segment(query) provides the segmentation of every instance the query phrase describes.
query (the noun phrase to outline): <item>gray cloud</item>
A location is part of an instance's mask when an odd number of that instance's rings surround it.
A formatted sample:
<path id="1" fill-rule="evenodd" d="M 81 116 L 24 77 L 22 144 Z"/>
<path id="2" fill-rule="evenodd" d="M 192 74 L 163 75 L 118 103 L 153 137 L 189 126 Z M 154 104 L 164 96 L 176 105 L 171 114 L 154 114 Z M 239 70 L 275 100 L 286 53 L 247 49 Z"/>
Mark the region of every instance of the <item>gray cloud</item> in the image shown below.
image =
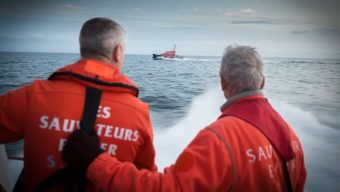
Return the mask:
<path id="1" fill-rule="evenodd" d="M 65 5 L 64 3 L 64 7 L 70 9 L 80 9 L 83 7 L 75 4 L 66 3 Z"/>
<path id="2" fill-rule="evenodd" d="M 231 21 L 231 24 L 272 24 L 274 23 L 273 20 L 267 19 L 263 19 L 265 20 L 239 20 Z"/>
<path id="3" fill-rule="evenodd" d="M 306 34 L 308 33 L 321 35 L 328 36 L 335 36 L 333 37 L 337 36 L 340 37 L 340 28 L 315 28 L 317 29 L 303 30 L 291 30 L 290 33 L 293 34 L 299 35 L 302 34 Z"/>
<path id="4" fill-rule="evenodd" d="M 335 35 L 340 36 L 340 28 L 335 28 L 329 27 L 331 28 L 319 28 L 315 30 L 316 32 L 325 34 L 330 35 Z"/>
<path id="5" fill-rule="evenodd" d="M 0 33 L 0 38 L 3 39 L 12 39 L 21 40 L 30 39 L 42 41 L 54 41 L 52 40 L 62 41 L 75 42 L 77 41 L 77 37 L 69 35 L 61 34 L 55 34 L 37 33 L 18 34 L 16 34 Z"/>
<path id="6" fill-rule="evenodd" d="M 246 8 L 248 9 L 242 9 L 241 12 L 247 14 L 254 14 L 258 12 L 257 10 L 250 8 Z"/>
<path id="7" fill-rule="evenodd" d="M 132 9 L 135 11 L 146 11 L 144 9 L 139 7 L 136 7 Z"/>
<path id="8" fill-rule="evenodd" d="M 294 30 L 290 31 L 291 34 L 295 34 L 298 35 L 302 34 L 306 34 L 310 32 L 309 30 Z"/>

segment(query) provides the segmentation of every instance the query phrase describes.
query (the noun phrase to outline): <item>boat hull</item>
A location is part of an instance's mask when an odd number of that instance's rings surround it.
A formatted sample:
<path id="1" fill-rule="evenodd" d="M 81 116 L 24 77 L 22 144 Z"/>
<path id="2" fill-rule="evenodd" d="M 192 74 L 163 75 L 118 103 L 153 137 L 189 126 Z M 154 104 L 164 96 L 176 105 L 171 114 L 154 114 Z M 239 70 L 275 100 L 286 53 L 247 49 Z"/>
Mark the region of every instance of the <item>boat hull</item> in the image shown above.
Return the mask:
<path id="1" fill-rule="evenodd" d="M 152 58 L 155 60 L 164 60 L 179 59 L 183 59 L 183 57 L 181 56 L 176 56 L 178 55 L 172 56 L 165 56 L 157 54 L 153 54 Z"/>

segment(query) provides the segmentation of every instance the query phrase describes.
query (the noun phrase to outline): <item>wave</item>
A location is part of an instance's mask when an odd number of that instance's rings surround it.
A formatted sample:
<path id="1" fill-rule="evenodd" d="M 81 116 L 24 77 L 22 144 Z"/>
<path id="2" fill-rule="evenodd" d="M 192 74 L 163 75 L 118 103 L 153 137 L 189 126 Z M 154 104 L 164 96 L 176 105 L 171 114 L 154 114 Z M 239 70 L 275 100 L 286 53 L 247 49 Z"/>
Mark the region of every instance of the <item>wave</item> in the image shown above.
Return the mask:
<path id="1" fill-rule="evenodd" d="M 208 58 L 195 58 L 186 57 L 182 58 L 164 58 L 161 60 L 172 61 L 201 61 L 206 62 L 211 61 L 216 62 L 220 62 L 220 59 Z"/>
<path id="2" fill-rule="evenodd" d="M 206 58 L 184 58 L 181 60 L 186 61 L 207 61 L 220 62 L 221 60 L 220 59 Z"/>
<path id="3" fill-rule="evenodd" d="M 214 90 L 211 90 L 199 96 L 198 96 L 193 100 L 185 117 L 180 120 L 175 125 L 171 126 L 172 127 L 156 129 L 155 132 L 156 162 L 160 172 L 164 167 L 169 165 L 174 162 L 181 152 L 189 143 L 196 135 L 199 131 L 217 118 L 219 114 L 218 108 L 215 107 L 223 103 L 223 98 L 222 94 Z"/>
<path id="4" fill-rule="evenodd" d="M 272 104 L 280 113 L 292 126 L 299 137 L 303 146 L 308 175 L 307 184 L 309 191 L 325 191 L 337 191 L 340 186 L 340 169 L 338 165 L 340 161 L 340 153 L 339 149 L 340 143 L 338 139 L 340 135 L 339 131 L 328 126 L 321 124 L 313 114 L 291 105 L 284 102 L 273 99 Z"/>
<path id="5" fill-rule="evenodd" d="M 308 173 L 307 186 L 307 190 L 324 191 L 335 191 L 339 188 L 340 180 L 340 169 L 338 165 L 340 158 L 339 143 L 338 139 L 340 135 L 338 131 L 319 123 L 316 117 L 309 112 L 287 103 L 274 99 L 270 99 L 270 93 L 267 94 L 273 106 L 286 120 L 293 128 L 299 137 L 302 143 L 305 155 L 305 160 Z M 174 125 L 169 127 L 155 130 L 156 162 L 160 171 L 171 164 L 174 163 L 181 152 L 197 134 L 199 131 L 212 122 L 220 115 L 219 108 L 225 101 L 222 92 L 217 88 L 213 88 L 194 98 L 186 115 Z"/>

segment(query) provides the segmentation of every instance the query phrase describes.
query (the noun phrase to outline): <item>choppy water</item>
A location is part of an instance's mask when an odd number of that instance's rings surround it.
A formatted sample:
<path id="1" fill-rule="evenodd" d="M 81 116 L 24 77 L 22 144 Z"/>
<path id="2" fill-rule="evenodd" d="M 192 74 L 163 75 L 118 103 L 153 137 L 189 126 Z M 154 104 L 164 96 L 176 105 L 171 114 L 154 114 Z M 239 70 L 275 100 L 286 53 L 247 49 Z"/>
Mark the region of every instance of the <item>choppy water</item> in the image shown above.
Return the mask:
<path id="1" fill-rule="evenodd" d="M 274 106 L 294 128 L 301 140 L 304 148 L 308 172 L 307 191 L 337 191 L 340 187 L 340 168 L 338 164 L 340 160 L 340 88 L 340 60 L 324 59 L 298 59 L 276 58 L 265 58 L 266 70 L 266 80 L 265 93 Z M 197 133 L 200 129 L 207 125 L 218 117 L 220 105 L 225 101 L 220 90 L 218 77 L 219 57 L 187 57 L 183 60 L 167 61 L 152 60 L 149 55 L 127 55 L 123 71 L 128 76 L 140 86 L 140 98 L 150 105 L 153 124 L 155 132 L 156 159 L 160 170 L 175 161 L 177 156 Z M 0 53 L 0 94 L 28 83 L 37 78 L 45 79 L 56 69 L 73 62 L 80 57 L 76 54 L 28 53 Z M 18 145 L 8 147 L 10 153 L 19 149 Z"/>

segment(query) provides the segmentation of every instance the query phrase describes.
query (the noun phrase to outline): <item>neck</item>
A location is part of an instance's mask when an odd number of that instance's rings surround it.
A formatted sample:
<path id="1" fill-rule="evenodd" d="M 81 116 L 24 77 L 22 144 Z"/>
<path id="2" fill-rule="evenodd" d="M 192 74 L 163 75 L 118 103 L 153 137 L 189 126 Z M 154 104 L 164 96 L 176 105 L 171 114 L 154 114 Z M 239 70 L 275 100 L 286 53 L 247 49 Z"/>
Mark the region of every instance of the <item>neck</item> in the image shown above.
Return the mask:
<path id="1" fill-rule="evenodd" d="M 114 65 L 111 60 L 110 60 L 106 58 L 103 58 L 99 60 L 105 63 L 110 65 Z"/>
<path id="2" fill-rule="evenodd" d="M 101 62 L 106 64 L 109 65 L 113 66 L 119 69 L 120 69 L 119 66 L 119 64 L 108 59 L 109 58 L 103 57 L 83 57 L 82 59 L 96 60 L 101 61 Z"/>

